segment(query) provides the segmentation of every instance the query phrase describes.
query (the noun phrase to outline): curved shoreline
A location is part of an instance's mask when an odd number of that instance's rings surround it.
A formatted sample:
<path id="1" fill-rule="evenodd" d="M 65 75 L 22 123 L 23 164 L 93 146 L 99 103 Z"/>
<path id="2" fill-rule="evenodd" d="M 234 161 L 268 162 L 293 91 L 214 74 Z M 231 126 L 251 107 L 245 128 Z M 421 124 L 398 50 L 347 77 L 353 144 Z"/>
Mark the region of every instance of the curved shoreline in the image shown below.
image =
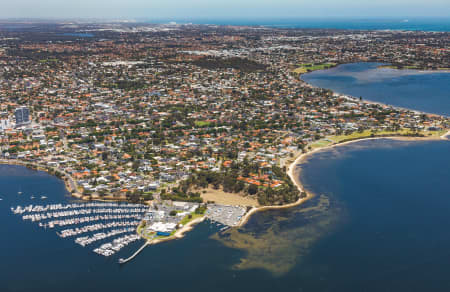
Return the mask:
<path id="1" fill-rule="evenodd" d="M 63 181 L 67 192 L 70 196 L 80 200 L 87 201 L 110 202 L 127 202 L 126 198 L 114 198 L 106 196 L 102 198 L 98 197 L 89 196 L 83 195 L 78 192 L 78 185 L 71 175 L 64 171 L 57 169 L 53 168 L 53 171 L 62 173 L 64 175 L 60 177 L 52 173 L 50 173 L 48 168 L 37 163 L 33 162 L 22 161 L 15 159 L 0 159 L 0 165 L 16 165 L 25 167 L 32 170 L 41 171 L 53 176 Z M 148 202 L 145 202 L 141 204 L 148 204 Z M 34 167 L 36 168 L 31 168 L 30 165 Z"/>
<path id="2" fill-rule="evenodd" d="M 291 208 L 300 205 L 314 197 L 313 193 L 306 190 L 303 185 L 300 179 L 300 175 L 301 169 L 296 172 L 296 167 L 306 160 L 310 156 L 318 152 L 350 144 L 367 140 L 387 139 L 403 141 L 430 141 L 449 140 L 450 136 L 450 130 L 441 136 L 423 137 L 418 137 L 401 135 L 395 136 L 361 137 L 348 141 L 338 142 L 325 146 L 316 148 L 312 150 L 301 154 L 294 158 L 294 160 L 288 167 L 287 173 L 291 180 L 297 188 L 300 193 L 306 193 L 306 197 L 301 197 L 295 202 L 283 205 L 274 205 L 258 207 L 254 207 L 247 212 L 241 219 L 239 223 L 236 227 L 242 227 L 247 223 L 252 215 L 258 212 L 271 210 Z M 176 239 L 179 239 L 184 237 L 186 233 L 193 229 L 194 225 L 198 224 L 206 219 L 204 215 L 203 217 L 195 219 L 191 221 L 180 229 L 175 232 L 172 236 L 151 241 L 147 241 L 147 245 L 151 245 Z M 73 189 L 71 185 L 72 183 L 76 188 L 76 183 L 70 175 L 64 172 L 63 171 L 64 176 L 60 178 L 64 181 L 67 191 L 74 197 L 85 200 L 82 195 L 72 192 Z M 50 174 L 47 169 L 35 163 L 27 163 L 15 160 L 0 160 L 0 164 L 13 165 L 18 165 L 26 167 L 30 164 L 37 167 L 37 170 L 43 171 Z M 107 200 L 92 198 L 90 200 L 103 201 L 110 201 L 112 200 Z M 117 201 L 115 198 L 111 201 Z"/>
<path id="3" fill-rule="evenodd" d="M 52 170 L 60 172 L 64 175 L 61 177 L 59 177 L 54 174 L 51 174 L 47 168 L 37 163 L 31 162 L 27 162 L 14 159 L 0 159 L 0 164 L 5 165 L 16 165 L 25 167 L 33 170 L 40 171 L 44 172 L 50 175 L 52 175 L 63 181 L 65 185 L 66 190 L 71 196 L 79 199 L 83 199 L 81 194 L 78 194 L 77 191 L 78 187 L 75 181 L 71 175 L 63 171 L 54 169 Z M 37 168 L 31 168 L 29 167 L 30 165 L 35 167 Z"/>
<path id="4" fill-rule="evenodd" d="M 306 190 L 300 179 L 300 175 L 301 169 L 296 172 L 296 167 L 306 160 L 310 156 L 318 152 L 328 150 L 333 148 L 347 145 L 353 143 L 369 140 L 388 139 L 402 141 L 431 141 L 448 140 L 446 136 L 450 137 L 450 130 L 441 136 L 425 137 L 397 136 L 362 137 L 348 141 L 333 143 L 333 144 L 317 148 L 313 150 L 303 153 L 296 157 L 294 161 L 289 166 L 287 173 L 300 192 L 305 192 L 307 197 L 299 198 L 296 202 L 284 205 L 280 205 L 257 207 L 253 207 L 250 211 L 246 213 L 237 227 L 240 227 L 245 225 L 253 214 L 257 212 L 278 209 L 291 208 L 302 204 L 313 197 L 314 197 L 314 194 Z"/>
<path id="5" fill-rule="evenodd" d="M 415 109 L 412 109 L 394 105 L 387 104 L 382 102 L 370 100 L 371 99 L 364 99 L 360 100 L 359 98 L 352 95 L 346 94 L 336 91 L 333 90 L 333 93 L 337 94 L 341 97 L 345 98 L 350 99 L 353 101 L 371 105 L 377 105 L 398 109 L 415 113 L 419 114 L 423 114 L 436 116 L 447 117 L 446 115 L 439 114 L 427 112 Z M 324 89 L 324 88 L 317 86 L 313 85 L 302 79 L 300 79 L 301 81 L 305 83 L 312 88 L 319 89 Z"/>
<path id="6" fill-rule="evenodd" d="M 0 165 L 13 165 L 22 166 L 32 170 L 41 171 L 60 179 L 64 182 L 66 190 L 72 197 L 83 200 L 87 200 L 80 194 L 72 192 L 74 187 L 77 188 L 76 183 L 71 176 L 67 173 L 63 171 L 64 177 L 57 177 L 56 175 L 49 173 L 48 169 L 40 165 L 35 163 L 25 162 L 19 160 L 11 159 L 5 160 L 0 158 Z M 196 224 L 203 222 L 207 218 L 204 216 L 193 220 L 189 222 L 181 228 L 177 230 L 174 234 L 166 238 L 162 238 L 154 240 L 146 240 L 145 244 L 134 254 L 130 258 L 126 259 L 124 263 L 127 262 L 136 256 L 142 250 L 146 247 L 146 246 L 177 239 L 180 239 L 184 237 L 186 233 L 192 230 Z M 88 200 L 107 202 L 114 201 L 122 201 L 124 200 L 114 199 L 108 200 L 96 198 L 92 198 Z M 37 168 L 30 168 L 30 165 L 35 167 Z M 71 184 L 74 184 L 73 188 Z"/>
<path id="7" fill-rule="evenodd" d="M 426 69 L 408 68 L 399 68 L 395 65 L 382 65 L 375 67 L 378 69 L 387 69 L 403 71 L 411 70 L 414 71 L 421 73 L 444 73 L 450 73 L 450 69 L 446 68 L 438 69 Z"/>
<path id="8" fill-rule="evenodd" d="M 177 230 L 174 234 L 168 237 L 152 240 L 147 240 L 148 244 L 148 245 L 152 245 L 157 244 L 159 243 L 183 238 L 187 232 L 191 231 L 194 227 L 194 225 L 198 224 L 204 221 L 206 218 L 204 215 L 203 217 L 197 218 L 189 222 L 181 228 Z"/>
<path id="9" fill-rule="evenodd" d="M 445 117 L 450 117 L 443 114 L 439 114 L 427 112 L 420 110 L 415 109 L 407 108 L 400 106 L 392 105 L 381 102 L 363 98 L 365 99 L 360 100 L 360 98 L 352 95 L 339 92 L 331 89 L 318 86 L 312 84 L 302 78 L 302 76 L 313 72 L 324 71 L 331 69 L 331 68 L 327 69 L 317 70 L 310 72 L 304 73 L 299 75 L 299 80 L 303 82 L 312 88 L 319 89 L 329 89 L 334 93 L 339 95 L 340 97 L 349 98 L 357 102 L 361 102 L 366 104 L 375 105 L 379 105 L 393 108 L 412 112 L 420 114 L 425 114 L 429 115 Z M 429 73 L 427 74 L 445 73 L 450 74 L 450 70 L 429 70 L 407 69 L 391 69 L 394 70 L 400 70 L 398 71 L 409 70 L 416 71 L 419 73 L 424 74 Z M 333 67 L 335 68 L 339 66 L 348 64 L 367 63 L 372 63 L 370 62 L 354 62 L 350 63 L 342 63 Z"/>

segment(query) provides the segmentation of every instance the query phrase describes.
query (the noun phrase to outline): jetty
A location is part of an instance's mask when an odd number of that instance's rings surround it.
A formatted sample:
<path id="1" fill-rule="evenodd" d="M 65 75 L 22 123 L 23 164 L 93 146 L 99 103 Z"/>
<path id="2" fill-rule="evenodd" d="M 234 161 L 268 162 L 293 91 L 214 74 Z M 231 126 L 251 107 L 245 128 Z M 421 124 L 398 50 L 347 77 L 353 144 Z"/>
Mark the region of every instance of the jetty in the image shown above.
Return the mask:
<path id="1" fill-rule="evenodd" d="M 11 207 L 11 211 L 25 220 L 37 223 L 42 228 L 54 230 L 60 238 L 70 238 L 77 244 L 83 247 L 97 245 L 91 248 L 94 253 L 107 257 L 114 255 L 128 245 L 142 238 L 147 239 L 146 243 L 127 259 L 119 258 L 119 264 L 123 264 L 132 260 L 148 245 L 182 237 L 182 234 L 192 229 L 192 226 L 206 218 L 220 225 L 222 232 L 232 226 L 238 226 L 247 209 L 241 206 L 234 206 L 209 204 L 201 214 L 196 211 L 201 206 L 197 203 L 180 202 L 164 203 L 150 206 L 139 204 L 108 202 L 83 202 L 81 203 L 33 205 Z M 141 222 L 143 231 L 139 234 L 136 232 Z M 104 242 L 107 238 L 109 242 Z"/>
<path id="2" fill-rule="evenodd" d="M 119 260 L 119 264 L 124 264 L 134 259 L 143 249 L 149 245 L 149 243 L 147 240 L 144 245 L 140 248 L 132 255 L 129 257 L 125 259 L 120 258 Z"/>

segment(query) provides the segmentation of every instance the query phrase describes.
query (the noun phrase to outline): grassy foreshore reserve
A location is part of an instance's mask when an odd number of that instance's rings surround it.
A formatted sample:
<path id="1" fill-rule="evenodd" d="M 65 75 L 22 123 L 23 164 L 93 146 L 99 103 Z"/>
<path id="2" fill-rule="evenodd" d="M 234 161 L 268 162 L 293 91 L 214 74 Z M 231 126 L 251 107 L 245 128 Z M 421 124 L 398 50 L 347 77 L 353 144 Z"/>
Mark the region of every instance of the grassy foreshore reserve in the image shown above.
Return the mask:
<path id="1" fill-rule="evenodd" d="M 313 196 L 310 192 L 306 191 L 301 182 L 299 176 L 300 170 L 296 166 L 301 163 L 309 156 L 319 151 L 338 146 L 363 140 L 387 138 L 413 141 L 446 139 L 450 132 L 444 131 L 412 131 L 408 129 L 403 129 L 396 131 L 373 131 L 367 130 L 346 135 L 340 135 L 330 136 L 324 139 L 308 144 L 304 153 L 300 153 L 291 158 L 286 163 L 290 165 L 287 169 L 287 174 L 300 193 L 307 194 L 299 198 L 296 202 L 280 205 L 259 206 L 255 200 L 241 196 L 243 194 L 231 193 L 210 189 L 202 195 L 204 199 L 217 202 L 226 205 L 241 205 L 253 207 L 242 218 L 238 226 L 242 226 L 246 224 L 251 216 L 257 212 L 276 209 L 293 207 L 302 204 Z M 153 244 L 183 237 L 186 232 L 192 229 L 193 225 L 197 224 L 205 219 L 204 214 L 191 214 L 180 221 L 182 228 L 176 230 L 169 236 L 149 237 L 142 233 L 143 228 L 142 224 L 137 227 L 137 233 L 142 237 L 148 240 L 149 243 Z M 77 188 L 69 174 L 61 176 L 68 190 L 74 197 L 89 200 L 105 201 L 104 199 L 80 196 L 76 191 Z M 56 171 L 34 164 L 25 163 L 15 160 L 0 160 L 0 164 L 15 164 L 30 167 L 53 174 Z"/>
<path id="2" fill-rule="evenodd" d="M 324 63 L 316 64 L 310 63 L 307 63 L 299 65 L 299 67 L 293 70 L 293 72 L 298 74 L 302 74 L 318 70 L 322 70 L 331 68 L 337 65 L 336 63 Z"/>
<path id="3" fill-rule="evenodd" d="M 314 196 L 311 192 L 307 191 L 303 186 L 300 179 L 300 169 L 296 166 L 300 164 L 311 155 L 319 151 L 364 140 L 388 138 L 412 141 L 411 140 L 417 141 L 446 139 L 450 132 L 442 131 L 429 131 L 413 132 L 407 129 L 403 129 L 398 131 L 382 131 L 378 132 L 366 131 L 344 135 L 332 136 L 323 141 L 319 141 L 312 144 L 307 147 L 307 151 L 299 154 L 288 161 L 289 165 L 287 170 L 287 174 L 298 189 L 300 193 L 305 193 L 306 196 L 301 197 L 295 202 L 283 205 L 261 206 L 253 206 L 242 218 L 237 227 L 241 227 L 247 223 L 251 216 L 257 212 L 277 209 L 288 208 L 300 205 Z M 176 230 L 168 237 L 147 237 L 142 233 L 143 227 L 141 224 L 137 229 L 137 233 L 148 241 L 149 244 L 155 244 L 175 239 L 182 238 L 188 231 L 192 229 L 195 224 L 202 222 L 206 217 L 202 214 L 192 214 L 181 221 L 182 228 Z M 230 204 L 235 203 L 235 196 L 241 196 L 238 194 L 228 194 L 221 192 L 221 203 L 226 204 Z M 229 195 L 232 202 L 226 201 Z"/>
<path id="4" fill-rule="evenodd" d="M 416 141 L 437 140 L 446 139 L 450 135 L 450 131 L 429 131 L 413 132 L 407 129 L 403 129 L 399 131 L 385 131 L 377 132 L 365 131 L 358 133 L 354 133 L 347 135 L 332 136 L 322 141 L 315 142 L 307 147 L 308 150 L 304 153 L 300 153 L 289 161 L 290 163 L 288 170 L 288 174 L 292 181 L 297 187 L 300 192 L 305 192 L 307 197 L 299 198 L 296 202 L 280 206 L 265 206 L 252 208 L 243 218 L 239 226 L 242 226 L 247 223 L 250 217 L 256 212 L 297 206 L 303 203 L 313 197 L 312 193 L 304 188 L 300 180 L 300 169 L 296 167 L 304 161 L 311 155 L 317 152 L 326 150 L 334 147 L 341 146 L 365 140 L 378 139 L 390 139 L 410 141 Z"/>
<path id="5" fill-rule="evenodd" d="M 446 130 L 432 131 L 413 131 L 409 129 L 401 129 L 397 131 L 388 130 L 378 131 L 367 130 L 354 132 L 350 134 L 337 135 L 328 137 L 314 142 L 309 145 L 310 149 L 322 148 L 331 145 L 348 141 L 361 139 L 365 138 L 384 137 L 401 137 L 405 138 L 407 137 L 415 139 L 425 139 L 423 138 L 435 139 L 440 137 L 446 133 Z"/>
<path id="6" fill-rule="evenodd" d="M 294 174 L 295 158 L 319 148 L 367 137 L 436 135 L 422 130 L 450 129 L 450 120 L 446 117 L 367 101 L 313 86 L 299 78 L 299 74 L 350 63 L 399 64 L 429 69 L 447 67 L 447 59 L 434 55 L 446 53 L 442 35 L 432 33 L 372 32 L 362 36 L 360 31 L 276 29 L 239 28 L 208 26 L 181 26 L 167 34 L 167 27 L 139 24 L 133 32 L 119 24 L 117 35 L 95 24 L 77 26 L 72 36 L 66 35 L 60 39 L 57 27 L 35 25 L 36 29 L 52 38 L 52 43 L 41 42 L 42 36 L 23 42 L 23 33 L 11 31 L 4 48 L 4 79 L 8 81 L 1 90 L 0 133 L 0 157 L 6 161 L 44 170 L 64 180 L 71 195 L 83 200 L 117 201 L 161 206 L 159 210 L 149 210 L 143 218 L 152 223 L 147 229 L 168 237 L 174 236 L 178 229 L 197 221 L 194 216 L 179 222 L 194 206 L 205 208 L 207 218 L 227 226 L 236 226 L 247 210 L 251 210 L 242 220 L 241 225 L 256 211 L 295 206 L 309 198 Z M 78 30 L 93 31 L 92 37 L 78 38 Z M 84 58 L 85 52 L 94 52 L 90 58 Z M 425 43 L 429 49 L 416 45 Z"/>

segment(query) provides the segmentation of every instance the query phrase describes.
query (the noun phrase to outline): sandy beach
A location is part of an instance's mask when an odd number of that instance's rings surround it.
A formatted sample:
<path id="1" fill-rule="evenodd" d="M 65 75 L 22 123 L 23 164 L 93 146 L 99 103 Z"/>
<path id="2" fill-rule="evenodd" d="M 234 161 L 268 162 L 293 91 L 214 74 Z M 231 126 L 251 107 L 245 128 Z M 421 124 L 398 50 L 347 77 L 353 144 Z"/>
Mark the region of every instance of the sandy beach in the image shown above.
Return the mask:
<path id="1" fill-rule="evenodd" d="M 253 206 L 242 218 L 237 227 L 241 227 L 247 223 L 251 216 L 257 212 L 278 209 L 289 208 L 300 205 L 315 195 L 306 191 L 300 180 L 299 175 L 301 170 L 295 167 L 303 162 L 310 156 L 318 152 L 336 147 L 367 140 L 384 139 L 389 139 L 403 141 L 426 141 L 447 140 L 450 136 L 450 130 L 441 136 L 421 137 L 399 136 L 364 137 L 358 138 L 353 140 L 344 142 L 340 142 L 325 146 L 316 148 L 308 152 L 298 155 L 288 167 L 287 173 L 291 180 L 301 193 L 306 192 L 306 197 L 300 198 L 295 202 L 283 205 L 259 206 L 256 200 L 252 198 L 243 197 L 239 194 L 225 193 L 219 190 L 207 189 L 206 193 L 202 193 L 202 198 L 206 200 L 214 201 L 219 204 L 234 205 Z M 173 236 L 152 241 L 148 244 L 155 244 L 170 240 L 182 238 L 186 232 L 192 230 L 193 226 L 205 220 L 205 216 L 193 220 L 175 232 Z M 13 164 L 25 166 L 24 162 L 13 160 L 0 160 L 0 164 Z M 73 178 L 62 177 L 67 189 L 71 192 L 72 188 L 70 181 Z M 86 200 L 87 198 L 75 192 L 70 193 L 76 198 Z M 47 171 L 38 165 L 34 165 L 39 170 Z M 92 200 L 105 201 L 109 201 L 99 198 Z"/>
<path id="2" fill-rule="evenodd" d="M 239 223 L 238 227 L 245 225 L 253 214 L 260 211 L 274 210 L 275 209 L 289 208 L 300 205 L 314 196 L 315 195 L 305 190 L 300 180 L 299 175 L 301 170 L 296 170 L 296 166 L 301 163 L 305 161 L 308 157 L 318 152 L 323 151 L 337 147 L 344 146 L 349 144 L 363 141 L 367 140 L 386 139 L 396 140 L 403 141 L 430 141 L 447 140 L 450 135 L 450 130 L 441 136 L 421 137 L 398 136 L 376 137 L 364 137 L 355 139 L 350 141 L 342 142 L 337 143 L 322 147 L 320 147 L 308 152 L 300 154 L 289 166 L 287 173 L 292 181 L 297 187 L 300 192 L 306 192 L 306 197 L 300 199 L 293 203 L 287 204 L 286 205 L 272 206 L 255 207 L 245 214 Z"/>
<path id="3" fill-rule="evenodd" d="M 289 204 L 281 205 L 266 206 L 258 207 L 254 207 L 248 212 L 244 215 L 239 224 L 238 227 L 240 227 L 246 224 L 251 216 L 255 213 L 261 211 L 273 210 L 278 209 L 288 208 L 300 205 L 301 204 L 310 199 L 313 195 L 309 193 L 304 190 L 303 186 L 298 178 L 300 173 L 295 171 L 295 167 L 307 156 L 323 148 L 317 148 L 316 150 L 299 155 L 290 165 L 288 169 L 287 173 L 292 181 L 296 186 L 300 192 L 306 192 L 306 197 L 300 198 L 295 202 Z"/>

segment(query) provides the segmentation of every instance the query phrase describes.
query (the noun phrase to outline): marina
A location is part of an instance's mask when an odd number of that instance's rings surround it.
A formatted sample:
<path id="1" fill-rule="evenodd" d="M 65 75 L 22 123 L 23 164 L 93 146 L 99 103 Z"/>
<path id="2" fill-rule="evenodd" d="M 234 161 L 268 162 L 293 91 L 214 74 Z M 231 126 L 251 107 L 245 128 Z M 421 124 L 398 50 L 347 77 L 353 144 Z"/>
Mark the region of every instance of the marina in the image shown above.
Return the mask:
<path id="1" fill-rule="evenodd" d="M 84 247 L 92 243 L 111 237 L 125 233 L 132 232 L 136 229 L 134 228 L 123 228 L 121 229 L 115 229 L 110 231 L 106 233 L 102 232 L 101 233 L 97 233 L 91 236 L 86 236 L 75 239 L 75 242 L 79 244 Z"/>
<path id="2" fill-rule="evenodd" d="M 224 230 L 232 226 L 238 226 L 242 218 L 246 211 L 246 208 L 239 206 L 233 206 L 210 204 L 201 206 L 199 203 L 177 202 L 168 203 L 154 204 L 146 214 L 142 223 L 140 231 L 141 236 L 151 242 L 152 240 L 173 235 L 176 231 L 196 218 L 204 217 L 212 223 L 216 223 Z"/>
<path id="3" fill-rule="evenodd" d="M 111 243 L 108 243 L 104 244 L 98 248 L 94 249 L 94 252 L 101 255 L 106 256 L 110 256 L 121 250 L 124 247 L 131 243 L 140 239 L 140 236 L 136 234 L 132 234 L 130 235 L 126 235 L 113 240 Z"/>
<path id="4" fill-rule="evenodd" d="M 139 223 L 139 221 L 125 221 L 121 222 L 101 223 L 85 226 L 80 228 L 68 229 L 62 230 L 58 235 L 63 238 L 74 236 L 89 232 L 92 232 L 103 229 L 120 227 L 131 226 L 137 226 Z"/>
<path id="5" fill-rule="evenodd" d="M 144 214 L 148 212 L 149 207 L 144 205 L 123 203 L 89 202 L 91 203 L 57 204 L 19 206 L 11 208 L 12 213 L 21 216 L 24 221 L 37 222 L 39 227 L 47 229 L 55 229 L 57 235 L 61 238 L 67 238 L 74 237 L 74 242 L 83 247 L 89 246 L 93 244 L 100 244 L 92 250 L 97 254 L 108 257 L 118 252 L 123 248 L 131 243 L 141 238 L 136 233 L 136 229 L 143 218 Z M 65 226 L 74 226 L 71 228 L 59 229 Z M 109 242 L 104 242 L 107 240 L 112 240 Z"/>
<path id="6" fill-rule="evenodd" d="M 354 276 L 376 275 L 386 267 L 378 258 L 386 251 L 393 260 L 393 265 L 401 268 L 402 256 L 399 251 L 406 252 L 411 262 L 423 263 L 427 256 L 435 255 L 438 260 L 427 265 L 433 273 L 426 275 L 427 283 L 440 281 L 448 266 L 445 247 L 437 250 L 429 240 L 420 241 L 415 246 L 426 246 L 430 253 L 426 255 L 416 253 L 417 249 L 404 249 L 407 242 L 396 236 L 406 225 L 410 227 L 403 234 L 424 234 L 424 238 L 437 237 L 443 242 L 449 242 L 448 234 L 437 228 L 443 219 L 448 224 L 448 172 L 432 172 L 436 168 L 448 170 L 448 141 L 419 143 L 391 142 L 392 146 L 382 150 L 383 141 L 370 141 L 374 146 L 366 149 L 353 158 L 340 155 L 339 165 L 332 165 L 337 158 L 330 152 L 319 153 L 303 166 L 303 180 L 318 194 L 325 193 L 333 195 L 329 200 L 319 195 L 301 207 L 254 214 L 248 223 L 237 231 L 227 229 L 219 242 L 210 238 L 219 230 L 226 227 L 219 223 L 219 217 L 227 217 L 225 208 L 223 214 L 213 211 L 222 207 L 209 204 L 205 214 L 209 218 L 198 225 L 182 239 L 162 244 L 148 245 L 147 241 L 138 239 L 117 252 L 112 249 L 115 239 L 136 234 L 132 232 L 114 236 L 83 247 L 75 242 L 75 238 L 127 227 L 108 225 L 106 229 L 94 225 L 137 221 L 141 219 L 123 219 L 100 220 L 47 229 L 38 227 L 39 223 L 46 224 L 50 221 L 100 216 L 122 216 L 126 214 L 96 214 L 54 218 L 33 222 L 22 219 L 22 215 L 40 214 L 94 208 L 153 208 L 141 205 L 73 201 L 64 196 L 64 185 L 54 177 L 15 166 L 5 167 L 2 183 L 5 188 L 0 196 L 5 200 L 0 203 L 4 234 L 9 239 L 3 242 L 2 266 L 3 284 L 10 280 L 18 284 L 23 274 L 43 279 L 50 274 L 65 281 L 50 287 L 47 283 L 37 284 L 38 289 L 28 286 L 21 291 L 76 291 L 92 289 L 92 278 L 101 281 L 95 288 L 101 291 L 139 290 L 148 286 L 147 275 L 152 274 L 156 290 L 167 291 L 167 282 L 171 279 L 175 261 L 186 267 L 179 281 L 174 281 L 176 290 L 182 290 L 189 278 L 195 280 L 203 291 L 218 283 L 228 289 L 238 291 L 246 283 L 262 291 L 274 290 L 270 283 L 277 280 L 281 291 L 293 288 L 332 291 L 332 286 L 318 280 L 323 274 L 333 283 L 339 282 L 340 290 L 353 291 Z M 288 264 L 298 256 L 299 260 L 291 267 L 292 272 L 272 279 L 263 269 L 242 270 L 230 268 L 243 259 L 250 264 L 267 263 L 280 259 L 274 266 L 278 268 Z M 369 164 L 374 165 L 369 174 L 378 180 L 392 182 L 383 191 L 383 195 L 373 189 L 362 171 Z M 325 225 L 331 215 L 334 222 L 347 213 L 356 218 L 345 222 L 352 225 L 347 229 Z M 363 195 L 359 186 L 350 184 L 344 190 L 332 182 L 336 174 L 350 182 L 361 181 L 368 193 Z M 49 200 L 44 204 L 30 201 L 29 196 L 17 196 L 17 187 L 21 183 L 24 194 L 48 194 Z M 361 267 L 351 255 L 364 253 L 368 250 L 376 251 L 381 248 L 380 253 L 363 258 L 367 262 L 373 261 L 373 266 Z M 405 187 L 406 175 L 414 175 L 414 184 L 407 189 L 407 196 L 397 193 L 396 184 Z M 62 238 L 54 235 L 70 229 L 80 231 L 85 226 L 87 231 Z M 425 199 L 423 190 L 439 187 L 433 195 L 437 201 Z M 376 233 L 386 224 L 395 224 L 395 228 L 388 230 L 384 238 Z M 409 270 L 397 275 L 405 282 L 412 281 Z M 312 238 L 311 234 L 333 232 L 333 237 Z M 414 210 L 409 211 L 402 207 L 409 200 L 414 200 Z M 396 223 L 395 210 L 402 212 L 406 219 Z M 330 271 L 325 271 L 314 263 L 330 263 Z M 11 177 L 11 169 L 17 169 L 26 176 Z M 119 258 L 129 259 L 125 266 L 116 264 Z M 357 236 L 358 240 L 349 246 L 348 236 Z M 228 240 L 240 249 L 231 248 L 221 242 Z M 391 164 L 376 163 L 386 155 Z M 254 243 L 255 251 L 247 251 L 247 242 Z M 388 178 L 405 172 L 405 175 L 394 181 Z M 416 216 L 428 210 L 434 210 L 430 216 Z M 420 169 L 414 167 L 418 160 L 426 168 Z M 399 161 L 405 158 L 406 152 L 408 164 L 403 166 Z M 358 290 L 365 289 L 364 282 L 357 285 Z M 378 282 L 377 291 L 383 291 L 382 284 Z M 373 211 L 367 202 L 377 205 Z M 18 211 L 28 209 L 14 215 L 11 208 Z M 309 282 L 308 271 L 315 277 Z M 267 279 L 262 284 L 253 279 Z M 420 279 L 421 271 L 417 272 L 415 279 Z M 397 208 L 389 209 L 392 201 Z M 439 179 L 443 184 L 436 184 L 434 179 Z M 240 281 L 232 281 L 235 274 Z M 305 284 L 297 287 L 298 280 Z M 388 214 L 385 220 L 380 214 Z M 426 282 L 420 288 L 426 290 Z M 375 244 L 382 239 L 383 245 Z M 342 205 L 346 210 L 339 211 Z M 121 279 L 128 279 L 124 284 Z"/>
<path id="7" fill-rule="evenodd" d="M 216 4 L 196 3 L 129 3 L 123 0 L 112 3 L 65 1 L 63 5 L 40 1 L 10 1 L 2 8 L 6 18 L 0 24 L 0 189 L 1 247 L 0 292 L 159 291 L 235 291 L 367 291 L 449 291 L 450 197 L 450 140 L 450 81 L 450 19 L 445 19 L 450 4 L 389 1 L 382 3 L 348 3 L 283 1 Z M 318 18 L 316 28 L 295 18 Z"/>
<path id="8" fill-rule="evenodd" d="M 149 243 L 156 239 L 166 238 L 171 236 L 185 224 L 196 218 L 205 217 L 222 232 L 233 226 L 238 226 L 246 211 L 245 207 L 211 204 L 202 206 L 198 203 L 178 202 L 168 202 L 154 203 L 149 206 L 139 204 L 104 202 L 90 202 L 86 203 L 58 204 L 37 205 L 31 204 L 23 206 L 11 207 L 11 213 L 21 217 L 23 221 L 35 223 L 41 228 L 54 230 L 59 237 L 63 239 L 72 238 L 74 242 L 82 247 L 90 248 L 96 254 L 109 257 L 115 254 L 128 245 L 140 239 L 145 239 Z M 119 263 L 124 263 L 136 256 L 143 249 L 139 249 L 134 255 L 125 260 L 119 258 Z"/>

